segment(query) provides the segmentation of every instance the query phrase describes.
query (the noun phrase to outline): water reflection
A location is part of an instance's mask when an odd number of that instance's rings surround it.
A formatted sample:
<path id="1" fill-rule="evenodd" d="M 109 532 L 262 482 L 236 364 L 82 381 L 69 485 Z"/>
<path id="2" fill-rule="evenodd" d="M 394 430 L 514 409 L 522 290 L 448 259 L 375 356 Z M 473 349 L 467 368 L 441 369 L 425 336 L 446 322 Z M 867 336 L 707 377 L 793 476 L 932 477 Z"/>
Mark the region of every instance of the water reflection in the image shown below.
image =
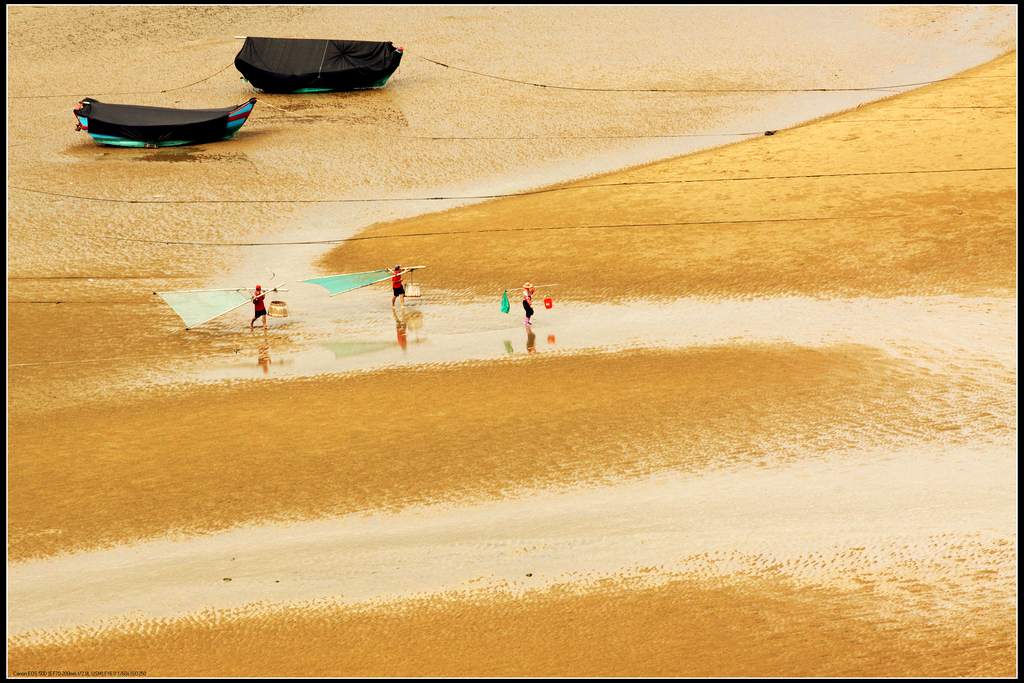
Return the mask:
<path id="1" fill-rule="evenodd" d="M 265 375 L 269 374 L 270 365 L 271 363 L 269 340 L 267 337 L 267 333 L 264 329 L 264 339 L 258 348 L 258 358 L 257 362 L 260 367 L 262 367 L 263 373 Z"/>
<path id="2" fill-rule="evenodd" d="M 526 353 L 537 353 L 537 344 L 536 335 L 532 328 L 526 327 Z M 512 355 L 516 352 L 512 341 L 507 339 L 502 341 L 506 355 Z M 555 345 L 556 338 L 554 334 L 547 334 L 547 341 L 548 345 Z"/>
<path id="3" fill-rule="evenodd" d="M 409 329 L 416 331 L 422 330 L 423 325 L 423 314 L 421 311 L 413 310 L 406 310 L 403 315 Z"/>
<path id="4" fill-rule="evenodd" d="M 406 330 L 413 330 L 413 343 L 418 344 L 424 342 L 425 340 L 420 333 L 423 328 L 423 323 L 424 317 L 421 311 L 405 309 L 400 315 L 401 322 L 396 315 L 396 327 L 399 345 L 405 352 L 408 342 Z"/>
<path id="5" fill-rule="evenodd" d="M 392 342 L 374 341 L 347 341 L 335 341 L 322 343 L 321 346 L 333 352 L 336 360 L 344 359 L 349 357 L 377 351 L 392 347 Z"/>
<path id="6" fill-rule="evenodd" d="M 402 314 L 392 308 L 392 312 L 395 320 L 396 326 L 397 341 L 404 354 L 406 353 L 408 344 L 407 335 L 407 322 L 403 319 Z"/>

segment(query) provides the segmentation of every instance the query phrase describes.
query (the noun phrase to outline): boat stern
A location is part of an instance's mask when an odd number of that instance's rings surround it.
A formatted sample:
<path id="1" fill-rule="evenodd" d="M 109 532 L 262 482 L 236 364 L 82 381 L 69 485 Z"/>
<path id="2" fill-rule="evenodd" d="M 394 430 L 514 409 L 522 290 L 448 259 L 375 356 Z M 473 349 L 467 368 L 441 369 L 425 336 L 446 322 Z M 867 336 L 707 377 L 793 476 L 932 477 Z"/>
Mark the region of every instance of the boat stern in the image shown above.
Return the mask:
<path id="1" fill-rule="evenodd" d="M 226 137 L 231 137 L 244 125 L 252 111 L 257 99 L 252 97 L 249 101 L 241 105 L 229 113 L 227 121 L 227 132 Z"/>

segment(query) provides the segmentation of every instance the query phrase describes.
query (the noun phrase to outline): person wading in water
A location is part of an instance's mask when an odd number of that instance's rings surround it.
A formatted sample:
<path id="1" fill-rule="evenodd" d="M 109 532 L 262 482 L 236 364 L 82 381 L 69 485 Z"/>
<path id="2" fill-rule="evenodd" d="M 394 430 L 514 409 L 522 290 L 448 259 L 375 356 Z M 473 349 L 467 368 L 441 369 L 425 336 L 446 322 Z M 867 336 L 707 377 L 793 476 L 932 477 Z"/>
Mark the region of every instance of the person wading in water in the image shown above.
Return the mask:
<path id="1" fill-rule="evenodd" d="M 404 309 L 404 304 L 405 292 L 402 280 L 402 276 L 403 272 L 400 265 L 395 265 L 393 269 L 388 269 L 394 276 L 391 278 L 393 291 L 392 308 L 394 308 L 396 300 L 401 296 L 400 309 Z"/>
<path id="2" fill-rule="evenodd" d="M 526 326 L 532 326 L 532 317 L 534 314 L 534 310 L 532 307 L 532 300 L 536 289 L 530 281 L 523 284 L 522 292 L 523 300 L 523 305 L 526 316 L 524 322 Z"/>
<path id="3" fill-rule="evenodd" d="M 263 328 L 267 330 L 267 313 L 265 305 L 265 295 L 262 291 L 260 285 L 256 285 L 255 291 L 252 298 L 252 301 L 254 305 L 254 317 L 250 324 L 250 329 L 253 329 L 255 321 L 263 317 Z"/>

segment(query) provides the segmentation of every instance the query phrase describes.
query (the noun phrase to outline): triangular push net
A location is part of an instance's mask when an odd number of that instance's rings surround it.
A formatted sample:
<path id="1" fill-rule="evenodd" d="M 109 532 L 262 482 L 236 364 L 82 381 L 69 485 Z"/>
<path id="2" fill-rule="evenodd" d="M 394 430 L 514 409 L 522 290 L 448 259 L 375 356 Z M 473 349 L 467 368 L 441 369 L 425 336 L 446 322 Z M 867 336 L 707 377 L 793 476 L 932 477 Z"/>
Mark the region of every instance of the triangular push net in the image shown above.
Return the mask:
<path id="1" fill-rule="evenodd" d="M 252 297 L 246 290 L 233 290 L 158 292 L 157 293 L 182 319 L 188 329 L 192 328 L 202 324 L 252 301 Z"/>
<path id="2" fill-rule="evenodd" d="M 386 269 L 375 270 L 375 271 L 327 276 L 305 280 L 301 282 L 315 284 L 327 289 L 331 296 L 343 293 L 386 280 L 392 277 L 393 273 Z"/>

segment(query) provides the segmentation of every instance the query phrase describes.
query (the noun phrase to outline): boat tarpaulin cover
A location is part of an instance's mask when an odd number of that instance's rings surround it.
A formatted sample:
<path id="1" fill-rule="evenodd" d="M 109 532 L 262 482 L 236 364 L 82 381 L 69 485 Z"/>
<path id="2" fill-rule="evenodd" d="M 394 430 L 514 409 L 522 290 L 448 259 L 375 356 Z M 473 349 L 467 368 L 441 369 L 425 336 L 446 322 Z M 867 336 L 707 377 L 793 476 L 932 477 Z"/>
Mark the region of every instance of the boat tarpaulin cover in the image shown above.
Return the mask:
<path id="1" fill-rule="evenodd" d="M 375 270 L 375 271 L 327 276 L 303 280 L 302 282 L 318 285 L 328 290 L 332 296 L 383 281 L 392 277 L 393 273 L 386 269 Z"/>
<path id="2" fill-rule="evenodd" d="M 237 290 L 209 290 L 187 291 L 156 292 L 181 318 L 189 330 L 252 301 L 251 293 L 243 289 Z"/>
<path id="3" fill-rule="evenodd" d="M 401 62 L 402 52 L 389 42 L 279 38 L 247 37 L 235 60 L 235 66 L 253 86 L 267 92 L 291 92 L 306 88 L 321 88 L 333 90 L 345 90 L 372 87 L 393 74 Z"/>
<path id="4" fill-rule="evenodd" d="M 211 141 L 221 139 L 228 134 L 228 119 L 230 114 L 245 105 L 212 109 L 180 109 L 105 103 L 86 97 L 75 112 L 88 118 L 88 130 L 91 134 L 108 135 L 150 143 L 172 140 L 193 141 Z"/>

